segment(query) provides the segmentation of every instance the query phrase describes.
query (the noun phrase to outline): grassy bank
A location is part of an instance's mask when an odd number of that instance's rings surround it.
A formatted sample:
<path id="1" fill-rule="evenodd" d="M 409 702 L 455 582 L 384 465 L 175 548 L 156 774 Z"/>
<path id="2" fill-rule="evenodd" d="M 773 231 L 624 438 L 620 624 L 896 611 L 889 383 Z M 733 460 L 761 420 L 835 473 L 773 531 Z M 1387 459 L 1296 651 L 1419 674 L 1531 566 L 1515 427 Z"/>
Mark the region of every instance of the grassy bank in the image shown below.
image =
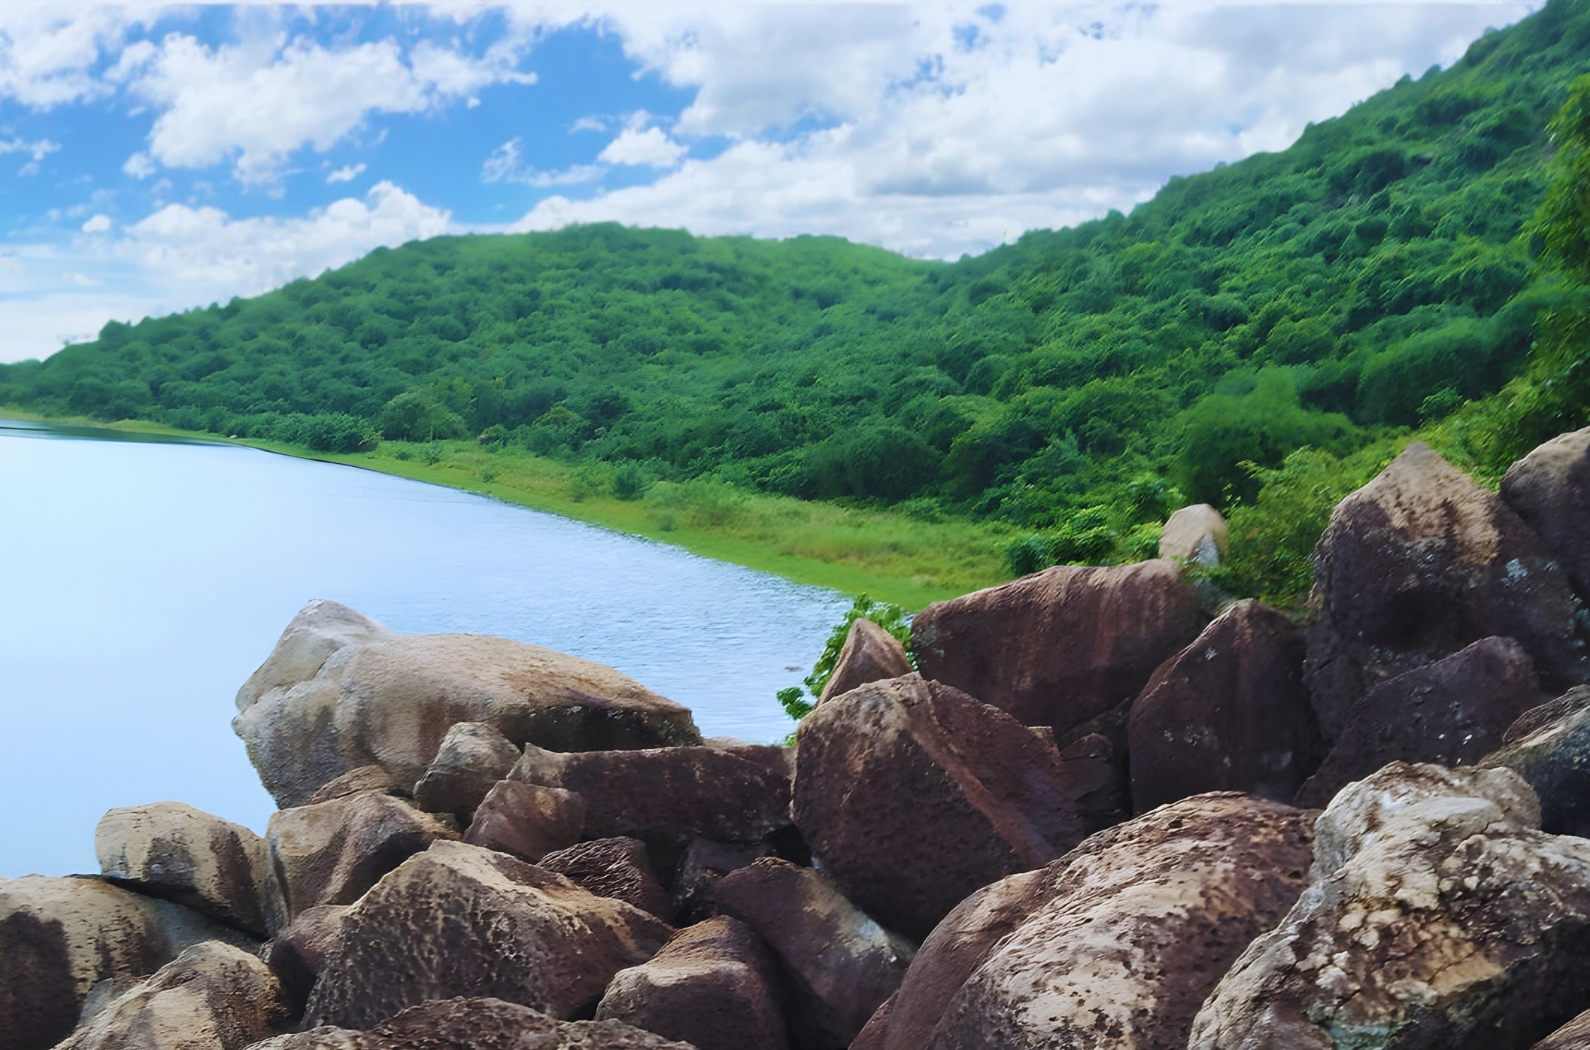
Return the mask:
<path id="1" fill-rule="evenodd" d="M 748 492 L 729 485 L 703 481 L 653 483 L 642 491 L 628 492 L 615 469 L 601 462 L 575 467 L 511 447 L 488 451 L 474 441 L 384 442 L 375 451 L 346 454 L 308 453 L 303 447 L 258 440 L 228 442 L 299 457 L 334 462 L 489 495 L 505 501 L 683 547 L 690 552 L 855 595 L 861 593 L 911 609 L 1009 579 L 1000 554 L 1014 534 L 1006 527 L 955 520 L 919 520 L 897 512 L 853 508 Z M 0 417 L 216 440 L 215 435 L 186 431 L 140 420 L 109 424 L 86 419 L 47 417 L 18 408 L 2 408 Z"/>

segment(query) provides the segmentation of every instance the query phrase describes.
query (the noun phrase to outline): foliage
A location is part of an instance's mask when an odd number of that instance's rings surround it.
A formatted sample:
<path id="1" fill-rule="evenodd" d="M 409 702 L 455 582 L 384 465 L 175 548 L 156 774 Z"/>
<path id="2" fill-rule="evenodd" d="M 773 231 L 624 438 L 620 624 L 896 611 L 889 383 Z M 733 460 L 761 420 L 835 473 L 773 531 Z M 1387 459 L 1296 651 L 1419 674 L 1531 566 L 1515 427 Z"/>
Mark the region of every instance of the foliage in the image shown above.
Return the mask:
<path id="1" fill-rule="evenodd" d="M 819 697 L 831 678 L 852 624 L 859 619 L 868 619 L 901 642 L 913 667 L 915 663 L 910 646 L 910 616 L 898 605 L 875 601 L 866 593 L 855 598 L 851 607 L 831 632 L 811 672 L 804 680 L 805 689 L 813 699 Z M 775 694 L 786 712 L 797 721 L 812 711 L 813 703 L 804 698 L 801 687 L 790 687 Z"/>

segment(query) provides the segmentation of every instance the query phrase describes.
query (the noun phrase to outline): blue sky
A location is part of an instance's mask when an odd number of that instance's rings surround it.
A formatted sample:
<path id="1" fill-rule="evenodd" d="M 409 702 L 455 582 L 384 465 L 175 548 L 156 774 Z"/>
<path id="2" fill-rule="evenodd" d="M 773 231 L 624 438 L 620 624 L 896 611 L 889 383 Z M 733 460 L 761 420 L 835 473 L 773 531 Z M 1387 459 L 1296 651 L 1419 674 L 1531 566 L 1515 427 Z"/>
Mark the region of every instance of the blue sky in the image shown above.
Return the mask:
<path id="1" fill-rule="evenodd" d="M 158 5 L 95 6 L 10 0 L 0 21 L 0 362 L 44 355 L 114 319 L 132 320 L 256 293 L 355 259 L 376 246 L 447 233 L 524 231 L 601 220 L 770 237 L 831 233 L 924 257 L 976 253 L 1031 229 L 1066 225 L 1144 200 L 1167 178 L 1291 143 L 1308 122 L 1336 114 L 1403 75 L 1453 61 L 1486 28 L 1511 24 L 1537 3 L 1114 3 L 854 5 L 467 3 L 400 6 Z"/>

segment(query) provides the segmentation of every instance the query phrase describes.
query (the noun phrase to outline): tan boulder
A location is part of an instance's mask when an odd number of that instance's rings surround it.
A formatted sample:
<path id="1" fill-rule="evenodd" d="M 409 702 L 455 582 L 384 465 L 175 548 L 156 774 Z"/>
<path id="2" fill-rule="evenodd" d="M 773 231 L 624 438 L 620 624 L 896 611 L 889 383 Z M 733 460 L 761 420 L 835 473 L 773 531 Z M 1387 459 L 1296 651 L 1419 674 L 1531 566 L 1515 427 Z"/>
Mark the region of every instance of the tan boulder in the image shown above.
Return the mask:
<path id="1" fill-rule="evenodd" d="M 1529 1050 L 1590 1050 L 1590 1009 L 1580 1014 L 1533 1046 Z"/>
<path id="2" fill-rule="evenodd" d="M 1500 485 L 1500 497 L 1536 531 L 1556 555 L 1581 597 L 1590 601 L 1590 427 L 1557 436 L 1510 466 Z"/>
<path id="3" fill-rule="evenodd" d="M 610 668 L 536 646 L 484 635 L 383 635 L 366 628 L 332 640 L 342 642 L 306 677 L 291 679 L 314 662 L 301 653 L 318 654 L 333 643 L 311 629 L 324 617 L 327 602 L 307 608 L 282 637 L 288 655 L 271 657 L 239 695 L 240 710 L 233 723 L 265 785 L 283 807 L 302 805 L 318 788 L 346 772 L 374 763 L 387 769 L 399 784 L 414 785 L 431 765 L 449 728 L 460 722 L 488 723 L 515 745 L 531 742 L 563 750 L 651 747 L 700 742 L 689 711 Z"/>
<path id="4" fill-rule="evenodd" d="M 666 923 L 621 901 L 593 895 L 564 877 L 496 852 L 456 842 L 438 841 L 388 874 L 343 917 L 339 934 L 304 1011 L 306 1026 L 328 1024 L 362 1029 L 426 1001 L 464 995 L 502 998 L 566 1020 L 594 1007 L 614 974 L 653 957 L 674 931 Z"/>
<path id="5" fill-rule="evenodd" d="M 281 1032 L 292 1020 L 278 977 L 252 953 L 220 941 L 205 941 L 189 948 L 144 981 L 117 997 L 57 1046 L 57 1050 L 239 1050 Z"/>
<path id="6" fill-rule="evenodd" d="M 817 701 L 817 705 L 869 682 L 895 678 L 911 673 L 911 667 L 903 646 L 899 640 L 870 620 L 858 618 L 851 625 L 830 677 Z"/>
<path id="7" fill-rule="evenodd" d="M 1218 565 L 1225 560 L 1228 544 L 1228 526 L 1225 519 L 1216 508 L 1208 504 L 1186 506 L 1171 514 L 1164 526 L 1159 544 L 1159 557 L 1163 559 L 1178 559 L 1208 566 Z"/>
<path id="8" fill-rule="evenodd" d="M 547 853 L 571 846 L 578 842 L 586 825 L 587 804 L 584 796 L 573 791 L 504 779 L 494 786 L 476 810 L 471 824 L 464 834 L 464 842 L 509 854 L 530 863 L 536 863 Z"/>
<path id="9" fill-rule="evenodd" d="M 287 689 L 314 677 L 333 654 L 344 648 L 394 639 L 400 636 L 372 619 L 337 602 L 318 599 L 309 602 L 295 615 L 264 662 L 239 689 L 235 701 L 239 712 L 245 711 L 266 694 Z"/>
<path id="10" fill-rule="evenodd" d="M 520 756 L 520 750 L 494 727 L 486 723 L 464 722 L 451 726 L 443 738 L 436 756 L 413 789 L 416 804 L 425 811 L 452 813 L 466 825 L 477 807 L 497 782 L 505 779 Z"/>
<path id="11" fill-rule="evenodd" d="M 1319 819 L 1310 886 L 1283 921 L 1250 944 L 1205 1002 L 1193 1025 L 1188 1050 L 1229 1050 L 1265 1046 L 1312 1048 L 1372 1046 L 1396 1050 L 1496 1050 L 1531 1045 L 1580 1012 L 1590 972 L 1590 957 L 1581 948 L 1590 930 L 1590 841 L 1537 831 L 1538 808 L 1528 785 L 1508 769 L 1456 769 L 1395 763 L 1342 790 Z"/>
<path id="12" fill-rule="evenodd" d="M 1057 566 L 1001 586 L 927 606 L 912 622 L 912 645 L 922 677 L 953 686 L 1008 713 L 1024 725 L 1050 725 L 1062 747 L 1087 723 L 1131 702 L 1163 661 L 1193 641 L 1208 619 L 1193 588 L 1181 579 L 1181 569 L 1174 561 L 1154 560 L 1116 567 Z"/>
<path id="13" fill-rule="evenodd" d="M 171 900 L 257 936 L 266 935 L 262 901 L 265 850 L 263 840 L 251 830 L 177 802 L 164 802 L 109 810 L 95 830 L 95 847 L 102 874 L 111 880 Z"/>

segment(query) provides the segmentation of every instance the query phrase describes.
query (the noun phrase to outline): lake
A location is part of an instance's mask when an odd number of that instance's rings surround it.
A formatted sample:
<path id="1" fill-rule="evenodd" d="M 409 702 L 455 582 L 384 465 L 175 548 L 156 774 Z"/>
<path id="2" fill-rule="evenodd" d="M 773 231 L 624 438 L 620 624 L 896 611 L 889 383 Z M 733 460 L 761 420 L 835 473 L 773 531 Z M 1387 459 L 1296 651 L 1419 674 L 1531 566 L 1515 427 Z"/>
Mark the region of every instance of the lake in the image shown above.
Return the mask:
<path id="1" fill-rule="evenodd" d="M 105 433 L 0 421 L 0 719 L 0 877 L 97 871 L 92 845 L 94 825 L 109 807 L 176 799 L 261 831 L 273 807 L 230 727 L 236 689 L 265 657 L 292 616 L 310 598 L 333 598 L 403 633 L 469 632 L 501 635 L 606 663 L 692 709 L 702 733 L 769 742 L 794 728 L 773 695 L 803 678 L 848 603 L 839 594 L 485 497 L 368 471 L 221 444 L 104 438 Z"/>

